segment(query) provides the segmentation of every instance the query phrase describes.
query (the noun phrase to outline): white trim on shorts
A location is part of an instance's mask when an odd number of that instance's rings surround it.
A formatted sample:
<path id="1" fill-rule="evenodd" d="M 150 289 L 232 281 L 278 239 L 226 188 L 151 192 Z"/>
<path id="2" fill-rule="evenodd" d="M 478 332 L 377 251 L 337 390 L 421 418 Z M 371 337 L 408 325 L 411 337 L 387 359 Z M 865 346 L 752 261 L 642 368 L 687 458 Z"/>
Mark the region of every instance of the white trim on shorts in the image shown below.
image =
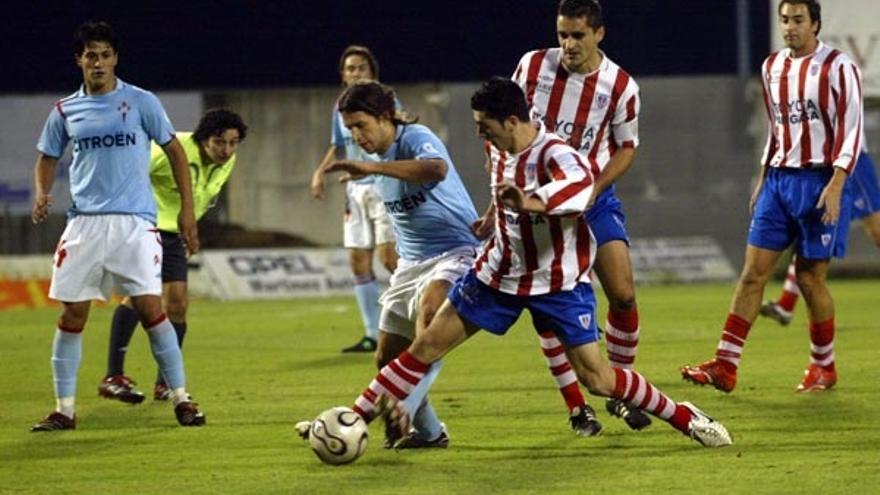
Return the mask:
<path id="1" fill-rule="evenodd" d="M 477 255 L 477 247 L 468 245 L 456 248 L 434 257 L 418 261 L 400 259 L 397 268 L 391 278 L 389 288 L 380 297 L 379 302 L 382 307 L 379 326 L 380 331 L 402 336 L 410 340 L 414 340 L 419 305 L 422 295 L 429 283 L 440 280 L 448 282 L 450 286 L 473 266 Z"/>
<path id="2" fill-rule="evenodd" d="M 158 232 L 153 224 L 145 219 L 132 214 L 80 215 L 69 219 L 55 253 L 52 280 L 48 295 L 52 299 L 67 302 L 79 302 L 97 299 L 104 301 L 109 299 L 115 287 L 122 296 L 162 295 L 161 269 L 162 265 L 162 245 Z"/>

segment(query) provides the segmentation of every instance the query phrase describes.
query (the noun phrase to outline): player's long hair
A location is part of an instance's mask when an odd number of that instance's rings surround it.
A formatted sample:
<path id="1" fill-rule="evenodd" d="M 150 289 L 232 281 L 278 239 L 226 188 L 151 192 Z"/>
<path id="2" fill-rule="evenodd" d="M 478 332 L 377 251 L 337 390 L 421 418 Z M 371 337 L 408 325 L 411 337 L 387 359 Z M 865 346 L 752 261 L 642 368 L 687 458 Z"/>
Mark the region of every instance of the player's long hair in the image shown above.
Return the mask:
<path id="1" fill-rule="evenodd" d="M 363 112 L 376 118 L 385 117 L 397 125 L 405 125 L 414 123 L 418 121 L 418 117 L 411 116 L 396 109 L 396 97 L 393 89 L 383 84 L 371 81 L 357 83 L 347 88 L 339 99 L 338 110 L 344 113 Z"/>
<path id="2" fill-rule="evenodd" d="M 367 61 L 372 73 L 372 79 L 378 81 L 379 79 L 379 65 L 376 58 L 368 47 L 360 45 L 349 45 L 343 52 L 339 60 L 339 72 L 342 73 L 345 65 L 345 60 L 352 55 L 358 55 L 364 57 Z"/>
<path id="3" fill-rule="evenodd" d="M 193 132 L 192 139 L 197 142 L 201 142 L 213 136 L 221 136 L 226 130 L 235 129 L 239 131 L 239 141 L 243 141 L 246 136 L 248 127 L 239 115 L 229 110 L 220 108 L 208 110 L 200 120 L 195 131 Z"/>
<path id="4" fill-rule="evenodd" d="M 113 48 L 114 52 L 119 52 L 118 45 L 118 39 L 111 25 L 103 21 L 87 21 L 82 24 L 75 30 L 73 42 L 74 54 L 78 57 L 83 53 L 87 44 L 91 42 L 106 42 Z"/>

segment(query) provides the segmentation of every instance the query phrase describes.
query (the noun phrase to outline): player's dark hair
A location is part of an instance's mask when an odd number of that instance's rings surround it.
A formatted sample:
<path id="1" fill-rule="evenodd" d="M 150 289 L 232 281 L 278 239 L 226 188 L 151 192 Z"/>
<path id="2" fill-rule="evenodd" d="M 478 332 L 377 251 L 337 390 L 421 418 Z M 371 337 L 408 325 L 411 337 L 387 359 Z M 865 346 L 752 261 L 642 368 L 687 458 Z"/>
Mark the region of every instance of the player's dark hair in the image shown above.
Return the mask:
<path id="1" fill-rule="evenodd" d="M 390 87 L 374 81 L 364 81 L 352 85 L 345 90 L 340 98 L 338 105 L 338 111 L 345 113 L 352 113 L 360 111 L 377 118 L 386 117 L 396 125 L 415 123 L 419 118 L 410 116 L 397 110 L 394 90 Z"/>
<path id="2" fill-rule="evenodd" d="M 560 0 L 558 8 L 558 15 L 568 18 L 578 18 L 585 17 L 587 25 L 595 31 L 604 26 L 604 21 L 600 4 L 597 0 Z"/>
<path id="3" fill-rule="evenodd" d="M 107 42 L 118 54 L 118 39 L 113 29 L 107 22 L 101 21 L 87 21 L 80 25 L 74 32 L 74 53 L 78 56 L 82 55 L 87 44 L 91 42 Z"/>
<path id="4" fill-rule="evenodd" d="M 352 55 L 358 55 L 364 57 L 367 61 L 371 69 L 374 80 L 379 80 L 379 68 L 378 61 L 369 48 L 361 45 L 349 45 L 343 52 L 339 60 L 339 70 L 340 74 L 344 70 L 345 60 Z"/>
<path id="5" fill-rule="evenodd" d="M 805 5 L 808 10 L 811 22 L 815 22 L 818 23 L 816 33 L 817 36 L 821 30 L 821 6 L 818 0 L 781 0 L 778 5 L 777 10 L 777 15 L 781 14 L 781 9 L 784 4 L 795 5 Z"/>
<path id="6" fill-rule="evenodd" d="M 215 108 L 207 111 L 201 118 L 191 138 L 198 143 L 208 139 L 213 136 L 221 136 L 226 130 L 235 129 L 239 131 L 239 140 L 243 141 L 246 136 L 248 128 L 241 117 L 237 114 L 229 110 L 220 108 Z"/>
<path id="7" fill-rule="evenodd" d="M 510 79 L 498 76 L 484 82 L 481 86 L 471 97 L 471 110 L 483 112 L 491 119 L 501 122 L 511 116 L 515 116 L 521 121 L 526 122 L 530 120 L 527 103 L 522 89 Z"/>

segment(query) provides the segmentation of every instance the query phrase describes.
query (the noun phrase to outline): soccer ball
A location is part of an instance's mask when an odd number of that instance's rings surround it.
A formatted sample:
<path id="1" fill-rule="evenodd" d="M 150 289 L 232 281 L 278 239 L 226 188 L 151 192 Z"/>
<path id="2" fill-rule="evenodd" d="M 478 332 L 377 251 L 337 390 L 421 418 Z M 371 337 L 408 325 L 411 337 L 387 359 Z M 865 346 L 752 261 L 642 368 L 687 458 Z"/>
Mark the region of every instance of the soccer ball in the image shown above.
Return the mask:
<path id="1" fill-rule="evenodd" d="M 319 458 L 327 464 L 338 465 L 350 463 L 360 457 L 366 451 L 368 436 L 368 427 L 362 417 L 349 408 L 345 407 L 335 407 L 321 413 L 312 423 L 309 432 L 309 442 L 312 449 Z"/>

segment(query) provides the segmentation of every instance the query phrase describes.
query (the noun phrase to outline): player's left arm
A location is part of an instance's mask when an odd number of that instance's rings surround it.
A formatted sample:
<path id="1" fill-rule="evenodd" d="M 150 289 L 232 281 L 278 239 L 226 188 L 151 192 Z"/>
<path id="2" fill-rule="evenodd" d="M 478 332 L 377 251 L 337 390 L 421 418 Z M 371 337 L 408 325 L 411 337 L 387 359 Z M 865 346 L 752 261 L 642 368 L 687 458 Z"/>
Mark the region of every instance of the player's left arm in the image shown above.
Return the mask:
<path id="1" fill-rule="evenodd" d="M 175 136 L 174 136 L 171 140 L 161 146 L 169 160 L 174 178 L 181 198 L 181 209 L 178 215 L 178 227 L 189 252 L 194 255 L 199 249 L 199 243 L 197 227 L 195 217 L 191 178 L 188 163 L 184 149 Z"/>
<path id="2" fill-rule="evenodd" d="M 628 171 L 634 160 L 639 142 L 638 131 L 638 116 L 640 108 L 640 100 L 637 86 L 633 81 L 621 96 L 620 103 L 615 110 L 610 126 L 611 135 L 617 147 L 609 162 L 596 179 L 593 194 L 594 198 L 600 194 Z"/>
<path id="3" fill-rule="evenodd" d="M 592 175 L 582 158 L 575 150 L 565 145 L 555 145 L 544 162 L 544 172 L 550 181 L 529 194 L 516 186 L 508 184 L 499 184 L 496 193 L 499 199 L 508 207 L 521 211 L 556 216 L 580 215 L 586 209 L 595 189 Z"/>
<path id="4" fill-rule="evenodd" d="M 861 76 L 856 64 L 845 60 L 835 68 L 837 77 L 833 78 L 831 84 L 833 92 L 837 95 L 836 107 L 835 132 L 833 155 L 833 163 L 834 173 L 820 195 L 816 208 L 825 210 L 821 220 L 826 224 L 836 224 L 840 214 L 840 205 L 843 189 L 849 174 L 855 165 L 861 147 L 863 108 L 861 89 Z"/>

